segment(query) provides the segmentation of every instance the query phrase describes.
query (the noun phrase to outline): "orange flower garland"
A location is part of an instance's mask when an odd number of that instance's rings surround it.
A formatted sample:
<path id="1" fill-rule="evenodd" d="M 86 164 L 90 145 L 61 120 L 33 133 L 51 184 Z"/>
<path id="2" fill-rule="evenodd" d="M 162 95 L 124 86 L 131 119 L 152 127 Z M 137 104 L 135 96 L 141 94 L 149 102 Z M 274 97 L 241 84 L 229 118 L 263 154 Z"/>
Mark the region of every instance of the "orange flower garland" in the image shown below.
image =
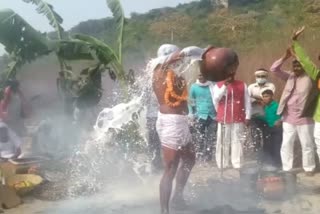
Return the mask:
<path id="1" fill-rule="evenodd" d="M 166 81 L 167 87 L 165 93 L 164 99 L 166 104 L 171 107 L 176 107 L 180 106 L 182 102 L 187 101 L 188 97 L 187 87 L 185 84 L 183 87 L 183 91 L 181 95 L 178 95 L 175 91 L 173 85 L 173 84 L 175 80 L 175 75 L 173 71 L 172 70 L 168 70 L 167 73 Z M 176 101 L 171 101 L 171 100 L 175 100 Z"/>

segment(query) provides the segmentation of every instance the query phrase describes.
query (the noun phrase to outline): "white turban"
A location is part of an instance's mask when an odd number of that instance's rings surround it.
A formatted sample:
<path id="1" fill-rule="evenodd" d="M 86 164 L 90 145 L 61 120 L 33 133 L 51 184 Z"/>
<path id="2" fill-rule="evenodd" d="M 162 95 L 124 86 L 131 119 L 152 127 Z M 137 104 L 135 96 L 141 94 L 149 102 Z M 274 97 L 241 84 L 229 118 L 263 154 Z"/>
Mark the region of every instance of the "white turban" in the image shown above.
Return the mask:
<path id="1" fill-rule="evenodd" d="M 160 46 L 157 52 L 157 57 L 161 57 L 170 55 L 171 54 L 180 50 L 176 45 L 168 44 L 164 44 Z"/>
<path id="2" fill-rule="evenodd" d="M 147 71 L 153 72 L 155 69 L 159 64 L 163 64 L 169 60 L 171 58 L 172 54 L 176 53 L 176 52 L 180 51 L 179 47 L 175 46 L 177 45 L 169 44 L 164 44 L 160 46 L 157 52 L 157 58 L 152 59 L 148 64 L 147 67 Z"/>
<path id="3" fill-rule="evenodd" d="M 263 75 L 267 76 L 268 75 L 268 71 L 264 70 L 257 70 L 256 72 L 255 70 L 255 75 Z"/>

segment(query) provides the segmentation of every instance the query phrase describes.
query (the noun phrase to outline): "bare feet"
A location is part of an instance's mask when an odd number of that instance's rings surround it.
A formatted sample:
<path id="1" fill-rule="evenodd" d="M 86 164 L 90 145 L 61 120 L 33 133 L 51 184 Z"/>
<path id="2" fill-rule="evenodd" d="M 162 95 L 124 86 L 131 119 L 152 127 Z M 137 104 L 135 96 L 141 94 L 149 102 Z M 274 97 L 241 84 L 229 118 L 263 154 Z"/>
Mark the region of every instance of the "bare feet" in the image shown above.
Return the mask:
<path id="1" fill-rule="evenodd" d="M 173 208 L 177 210 L 184 210 L 189 207 L 188 206 L 188 205 L 185 200 L 181 197 L 173 197 L 172 201 L 171 202 L 172 209 Z"/>

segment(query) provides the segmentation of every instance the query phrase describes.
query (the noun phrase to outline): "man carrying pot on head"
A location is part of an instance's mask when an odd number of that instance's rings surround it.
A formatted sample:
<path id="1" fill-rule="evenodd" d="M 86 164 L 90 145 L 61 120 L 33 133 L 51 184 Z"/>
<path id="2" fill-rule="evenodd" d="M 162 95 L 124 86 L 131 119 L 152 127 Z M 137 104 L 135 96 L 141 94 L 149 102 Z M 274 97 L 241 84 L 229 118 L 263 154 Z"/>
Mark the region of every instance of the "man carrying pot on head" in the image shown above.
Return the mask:
<path id="1" fill-rule="evenodd" d="M 176 176 L 176 186 L 172 201 L 174 206 L 182 208 L 186 205 L 183 196 L 183 191 L 188 179 L 190 173 L 195 163 L 195 153 L 189 128 L 188 109 L 188 89 L 187 85 L 190 80 L 190 74 L 195 71 L 199 71 L 200 67 L 198 62 L 201 60 L 201 55 L 205 50 L 194 46 L 190 46 L 180 51 L 176 51 L 169 55 L 164 56 L 160 63 L 155 63 L 153 77 L 153 88 L 159 104 L 159 112 L 156 127 L 161 142 L 164 167 L 164 173 L 160 183 L 160 200 L 162 213 L 169 213 L 169 203 L 172 187 L 172 181 Z M 167 53 L 167 49 L 173 45 L 163 45 L 158 49 Z"/>
<path id="2" fill-rule="evenodd" d="M 161 159 L 161 144 L 156 128 L 156 124 L 158 116 L 159 108 L 159 104 L 156 96 L 153 90 L 147 87 L 146 92 L 145 100 L 146 104 L 146 111 L 147 123 L 148 137 L 147 135 L 149 151 L 152 159 L 152 166 L 155 171 L 162 169 L 163 167 Z M 147 72 L 154 72 L 157 67 L 163 65 L 165 61 L 171 54 L 180 50 L 177 46 L 169 44 L 164 44 L 158 49 L 156 58 L 151 59 L 146 68 Z"/>
<path id="3" fill-rule="evenodd" d="M 293 59 L 292 64 L 293 72 L 286 72 L 281 69 L 282 65 L 290 58 L 293 56 L 290 48 L 288 48 L 283 56 L 278 60 L 274 62 L 270 69 L 273 72 L 282 80 L 286 81 L 286 84 L 282 94 L 277 112 L 278 115 L 282 115 L 283 127 L 283 139 L 281 149 L 281 156 L 283 168 L 284 171 L 291 171 L 293 167 L 294 149 L 294 143 L 297 137 L 299 138 L 302 149 L 302 164 L 307 176 L 312 176 L 315 168 L 314 143 L 313 132 L 314 126 L 314 122 L 312 118 L 312 105 L 314 102 L 318 93 L 315 82 L 306 74 L 304 69 L 298 59 Z"/>
<path id="4" fill-rule="evenodd" d="M 263 117 L 264 115 L 264 111 L 263 106 L 264 106 L 261 94 L 264 90 L 268 89 L 275 93 L 275 85 L 272 83 L 268 81 L 268 72 L 265 68 L 261 68 L 255 71 L 255 75 L 256 83 L 254 83 L 248 86 L 248 91 L 250 98 L 252 107 L 251 116 L 251 135 L 253 139 L 256 149 L 259 149 L 261 146 L 264 135 L 264 130 L 267 125 L 261 120 L 257 118 L 259 117 Z"/>
<path id="5" fill-rule="evenodd" d="M 217 83 L 214 89 L 214 98 L 217 114 L 218 130 L 217 135 L 216 158 L 217 166 L 220 168 L 226 168 L 229 166 L 230 156 L 230 146 L 231 148 L 231 161 L 233 168 L 240 169 L 242 165 L 243 149 L 243 145 L 245 141 L 246 125 L 248 127 L 251 116 L 251 104 L 246 84 L 243 82 L 235 79 L 235 75 L 239 64 L 238 56 L 235 52 L 225 65 L 225 69 L 228 73 L 229 77 L 225 80 Z"/>
<path id="6" fill-rule="evenodd" d="M 170 54 L 165 54 L 171 52 L 170 50 L 175 49 L 176 46 L 166 44 L 160 47 L 157 53 L 161 52 L 165 53 L 157 63 L 153 63 L 153 89 L 159 104 L 159 109 L 156 127 L 161 143 L 161 147 L 164 166 L 164 172 L 160 184 L 160 199 L 161 213 L 165 214 L 169 213 L 169 204 L 172 188 L 173 179 L 176 177 L 176 186 L 172 200 L 175 205 L 184 205 L 183 191 L 188 179 L 190 173 L 195 163 L 195 154 L 191 140 L 191 136 L 188 124 L 188 107 L 187 103 L 188 97 L 186 80 L 178 75 L 176 71 L 181 63 L 180 51 L 178 50 Z"/>

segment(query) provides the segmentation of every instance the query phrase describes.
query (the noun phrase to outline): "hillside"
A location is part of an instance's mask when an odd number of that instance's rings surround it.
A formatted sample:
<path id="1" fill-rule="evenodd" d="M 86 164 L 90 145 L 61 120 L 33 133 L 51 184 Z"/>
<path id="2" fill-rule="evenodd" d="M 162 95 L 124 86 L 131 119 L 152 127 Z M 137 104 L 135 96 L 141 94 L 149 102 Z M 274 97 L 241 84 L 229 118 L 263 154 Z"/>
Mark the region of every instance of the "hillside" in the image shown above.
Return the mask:
<path id="1" fill-rule="evenodd" d="M 164 43 L 174 43 L 182 47 L 192 45 L 204 47 L 208 45 L 232 47 L 238 51 L 241 60 L 239 72 L 239 77 L 249 83 L 253 81 L 252 73 L 255 69 L 263 67 L 269 68 L 271 63 L 282 54 L 289 43 L 292 30 L 302 25 L 306 25 L 307 29 L 302 39 L 303 44 L 314 58 L 319 54 L 316 42 L 320 37 L 320 0 L 230 0 L 228 9 L 216 6 L 213 0 L 201 0 L 185 4 L 181 4 L 174 8 L 155 9 L 143 14 L 132 13 L 130 18 L 126 19 L 124 46 L 124 61 L 126 69 L 133 68 L 137 70 L 142 69 L 148 60 L 155 55 L 157 48 Z M 110 18 L 96 20 L 90 20 L 80 23 L 70 30 L 70 34 L 81 33 L 92 35 L 108 42 L 112 46 L 115 40 L 114 21 Z M 25 66 L 22 70 L 37 71 L 44 64 L 48 64 L 46 71 L 57 73 L 58 67 L 54 59 L 46 57 L 30 65 Z M 274 80 L 279 87 L 278 94 L 281 90 L 282 82 Z"/>
<path id="2" fill-rule="evenodd" d="M 155 51 L 160 44 L 172 42 L 180 46 L 197 45 L 204 47 L 210 44 L 217 46 L 225 46 L 232 47 L 241 52 L 249 53 L 259 46 L 265 46 L 279 48 L 279 43 L 283 44 L 284 38 L 287 42 L 289 36 L 293 29 L 304 24 L 308 26 L 307 36 L 314 39 L 319 37 L 320 22 L 318 21 L 320 17 L 320 0 L 229 0 L 229 9 L 215 7 L 212 0 L 202 0 L 186 4 L 181 4 L 174 8 L 167 8 L 155 9 L 143 14 L 133 13 L 127 21 L 124 45 L 126 56 L 130 59 L 140 58 L 145 59 L 154 55 Z M 99 20 L 91 20 L 81 23 L 70 30 L 71 33 L 82 33 L 89 34 L 104 39 L 112 44 L 115 37 L 113 19 L 107 18 Z"/>

